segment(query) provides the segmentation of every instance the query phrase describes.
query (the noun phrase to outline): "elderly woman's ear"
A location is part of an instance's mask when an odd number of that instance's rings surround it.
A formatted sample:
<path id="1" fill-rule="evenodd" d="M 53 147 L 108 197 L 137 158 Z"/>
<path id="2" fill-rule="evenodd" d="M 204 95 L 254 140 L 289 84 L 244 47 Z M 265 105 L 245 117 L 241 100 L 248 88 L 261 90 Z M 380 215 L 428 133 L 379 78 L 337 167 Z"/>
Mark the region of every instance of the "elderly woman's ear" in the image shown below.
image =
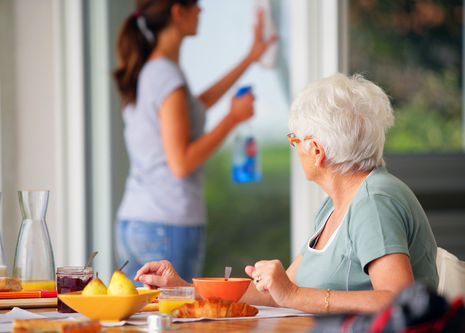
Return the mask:
<path id="1" fill-rule="evenodd" d="M 319 142 L 314 139 L 310 143 L 310 150 L 315 159 L 315 166 L 323 166 L 324 161 L 326 156 L 325 154 L 325 150 L 324 149 Z"/>

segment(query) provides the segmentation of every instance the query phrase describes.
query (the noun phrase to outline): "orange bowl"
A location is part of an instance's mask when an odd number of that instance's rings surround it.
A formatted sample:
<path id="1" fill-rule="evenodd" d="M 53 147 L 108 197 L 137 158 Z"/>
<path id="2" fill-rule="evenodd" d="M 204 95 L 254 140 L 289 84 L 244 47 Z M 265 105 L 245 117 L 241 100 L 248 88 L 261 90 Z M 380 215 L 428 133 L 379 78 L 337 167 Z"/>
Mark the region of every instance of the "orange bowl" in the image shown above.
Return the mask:
<path id="1" fill-rule="evenodd" d="M 204 300 L 210 297 L 217 297 L 237 302 L 239 301 L 246 291 L 252 279 L 244 278 L 229 278 L 227 282 L 224 278 L 194 278 L 193 282 L 197 290 Z"/>

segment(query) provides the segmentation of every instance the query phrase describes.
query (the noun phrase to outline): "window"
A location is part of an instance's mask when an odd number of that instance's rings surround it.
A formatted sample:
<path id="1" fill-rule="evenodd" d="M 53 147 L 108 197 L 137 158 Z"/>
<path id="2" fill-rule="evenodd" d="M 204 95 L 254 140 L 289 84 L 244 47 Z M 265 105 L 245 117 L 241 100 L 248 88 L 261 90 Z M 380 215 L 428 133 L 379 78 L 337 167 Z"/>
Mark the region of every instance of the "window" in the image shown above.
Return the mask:
<path id="1" fill-rule="evenodd" d="M 407 1 L 366 0 L 350 2 L 349 16 L 350 20 L 350 73 L 360 72 L 384 88 L 391 97 L 396 115 L 395 127 L 388 133 L 385 149 L 388 170 L 401 179 L 413 190 L 426 212 L 438 244 L 463 260 L 465 259 L 465 248 L 463 240 L 465 233 L 465 174 L 463 98 L 463 2 L 457 0 L 441 1 L 433 0 Z"/>
<path id="2" fill-rule="evenodd" d="M 252 65 L 239 80 L 236 86 L 208 111 L 206 130 L 210 130 L 229 110 L 230 100 L 237 88 L 243 85 L 252 85 L 255 98 L 255 114 L 250 123 L 260 148 L 263 177 L 259 182 L 242 184 L 234 183 L 231 179 L 233 141 L 236 133 L 231 134 L 228 140 L 206 165 L 206 194 L 208 214 L 206 258 L 204 276 L 218 276 L 224 273 L 224 266 L 233 266 L 233 276 L 245 276 L 244 267 L 263 259 L 280 259 L 286 268 L 290 263 L 290 207 L 289 146 L 286 138 L 289 103 L 287 89 L 287 81 L 282 79 L 285 71 L 282 67 L 270 69 L 262 68 L 258 63 Z M 230 1 L 202 0 L 199 4 L 202 9 L 196 36 L 186 40 L 181 53 L 181 64 L 194 93 L 198 94 L 222 77 L 245 57 L 252 44 L 255 18 L 255 1 L 246 0 Z M 277 1 L 273 12 L 282 14 Z"/>
<path id="3" fill-rule="evenodd" d="M 396 113 L 396 125 L 388 134 L 385 148 L 387 153 L 402 153 L 462 152 L 463 146 L 462 93 L 462 1 L 436 1 L 432 0 L 416 1 L 388 1 L 367 0 L 350 2 L 350 64 L 352 72 L 360 72 L 386 89 L 392 100 Z"/>

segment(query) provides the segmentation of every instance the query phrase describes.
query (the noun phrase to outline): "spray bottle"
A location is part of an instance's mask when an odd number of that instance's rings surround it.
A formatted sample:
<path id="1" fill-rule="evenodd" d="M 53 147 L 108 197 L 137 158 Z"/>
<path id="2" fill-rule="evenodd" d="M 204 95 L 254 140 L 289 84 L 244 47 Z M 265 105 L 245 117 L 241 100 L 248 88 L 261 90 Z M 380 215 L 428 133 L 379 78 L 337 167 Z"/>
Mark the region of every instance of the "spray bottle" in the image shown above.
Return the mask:
<path id="1" fill-rule="evenodd" d="M 260 181 L 262 177 L 260 158 L 258 146 L 250 123 L 247 121 L 241 125 L 235 139 L 233 151 L 232 172 L 231 176 L 233 181 L 239 183 L 244 183 Z M 239 89 L 236 94 L 237 98 L 251 91 L 252 87 L 250 86 L 244 86 Z"/>

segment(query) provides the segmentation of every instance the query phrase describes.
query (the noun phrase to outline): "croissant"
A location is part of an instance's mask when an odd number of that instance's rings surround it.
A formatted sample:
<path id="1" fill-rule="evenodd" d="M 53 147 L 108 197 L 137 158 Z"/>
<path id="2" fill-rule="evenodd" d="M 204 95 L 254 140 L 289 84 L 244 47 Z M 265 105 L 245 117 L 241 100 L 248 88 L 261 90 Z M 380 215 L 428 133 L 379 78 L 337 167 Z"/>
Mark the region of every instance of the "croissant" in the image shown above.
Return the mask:
<path id="1" fill-rule="evenodd" d="M 156 302 L 154 302 L 147 304 L 144 308 L 139 311 L 141 312 L 150 312 L 159 311 L 159 304 L 157 299 Z"/>
<path id="2" fill-rule="evenodd" d="M 205 317 L 214 318 L 237 317 L 255 316 L 258 312 L 258 309 L 245 303 L 238 303 L 216 297 L 212 297 L 205 300 L 197 300 L 192 303 L 184 303 L 181 307 L 174 309 L 171 313 L 174 318 L 196 318 Z"/>

